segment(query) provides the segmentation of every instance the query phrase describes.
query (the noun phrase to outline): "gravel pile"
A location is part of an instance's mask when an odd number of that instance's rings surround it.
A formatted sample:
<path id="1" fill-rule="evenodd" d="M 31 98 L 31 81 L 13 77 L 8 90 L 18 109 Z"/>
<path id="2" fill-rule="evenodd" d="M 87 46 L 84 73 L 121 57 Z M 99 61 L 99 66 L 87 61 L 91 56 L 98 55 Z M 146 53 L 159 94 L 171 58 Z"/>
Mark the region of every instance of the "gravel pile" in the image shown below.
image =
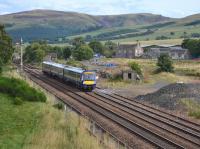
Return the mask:
<path id="1" fill-rule="evenodd" d="M 144 95 L 140 95 L 135 98 L 138 100 L 146 101 L 152 104 L 158 105 L 158 106 L 172 110 L 175 109 L 178 104 L 178 101 L 183 98 L 190 99 L 194 99 L 200 102 L 200 84 L 191 84 L 179 83 L 175 83 L 166 86 L 153 93 L 151 93 Z"/>

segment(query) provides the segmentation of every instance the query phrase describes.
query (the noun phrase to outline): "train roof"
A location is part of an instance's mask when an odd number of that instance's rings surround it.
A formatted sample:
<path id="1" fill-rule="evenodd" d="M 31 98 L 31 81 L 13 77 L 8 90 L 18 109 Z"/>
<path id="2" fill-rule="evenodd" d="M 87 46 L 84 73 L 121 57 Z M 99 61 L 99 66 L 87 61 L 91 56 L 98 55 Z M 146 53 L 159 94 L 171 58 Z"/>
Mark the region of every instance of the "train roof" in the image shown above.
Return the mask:
<path id="1" fill-rule="evenodd" d="M 85 70 L 81 68 L 69 66 L 65 66 L 64 70 L 67 70 L 72 71 L 78 73 L 83 73 Z"/>
<path id="2" fill-rule="evenodd" d="M 66 65 L 53 62 L 47 61 L 42 62 L 45 64 L 54 66 L 60 68 L 64 68 Z"/>
<path id="3" fill-rule="evenodd" d="M 87 71 L 81 68 L 71 66 L 57 63 L 48 61 L 43 61 L 44 64 L 51 65 L 56 67 L 65 69 L 66 70 L 72 71 L 78 73 L 84 73 L 82 72 Z"/>

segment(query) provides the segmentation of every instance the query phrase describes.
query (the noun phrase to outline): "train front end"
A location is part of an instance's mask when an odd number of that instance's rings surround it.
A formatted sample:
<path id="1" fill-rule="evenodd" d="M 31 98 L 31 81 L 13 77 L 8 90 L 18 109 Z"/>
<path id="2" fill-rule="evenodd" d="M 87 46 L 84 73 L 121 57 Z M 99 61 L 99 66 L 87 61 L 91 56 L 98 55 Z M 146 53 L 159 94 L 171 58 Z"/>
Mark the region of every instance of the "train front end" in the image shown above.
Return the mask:
<path id="1" fill-rule="evenodd" d="M 83 71 L 82 78 L 82 83 L 83 81 L 82 86 L 85 91 L 86 90 L 93 91 L 91 90 L 95 89 L 96 85 L 96 73 L 93 71 L 85 71 L 84 73 Z"/>

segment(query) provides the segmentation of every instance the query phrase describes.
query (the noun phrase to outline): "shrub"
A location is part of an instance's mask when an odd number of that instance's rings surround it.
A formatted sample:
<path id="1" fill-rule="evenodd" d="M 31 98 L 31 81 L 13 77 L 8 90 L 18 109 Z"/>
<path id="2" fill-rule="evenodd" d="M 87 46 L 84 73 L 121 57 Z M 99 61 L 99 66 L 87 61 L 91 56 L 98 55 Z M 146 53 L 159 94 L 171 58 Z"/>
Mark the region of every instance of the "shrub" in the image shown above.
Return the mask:
<path id="1" fill-rule="evenodd" d="M 138 63 L 134 62 L 130 62 L 129 65 L 130 68 L 131 66 L 131 69 L 137 73 L 137 74 L 142 75 L 142 71 L 140 65 Z"/>
<path id="2" fill-rule="evenodd" d="M 158 58 L 157 65 L 159 67 L 158 71 L 160 72 L 164 71 L 165 72 L 173 72 L 174 69 L 172 60 L 169 55 L 163 54 L 159 56 L 161 57 Z"/>
<path id="3" fill-rule="evenodd" d="M 52 106 L 56 108 L 58 108 L 56 109 L 63 110 L 64 109 L 64 105 L 62 103 L 58 103 Z"/>
<path id="4" fill-rule="evenodd" d="M 22 99 L 22 100 L 33 101 L 38 101 L 45 102 L 46 100 L 46 96 L 40 91 L 36 90 L 36 89 L 29 86 L 25 81 L 18 79 L 12 78 L 0 77 L 0 92 L 5 93 L 11 95 L 9 96 L 18 97 Z"/>
<path id="5" fill-rule="evenodd" d="M 22 105 L 23 104 L 23 100 L 21 98 L 17 97 L 15 97 L 13 101 L 13 104 L 18 105 Z"/>

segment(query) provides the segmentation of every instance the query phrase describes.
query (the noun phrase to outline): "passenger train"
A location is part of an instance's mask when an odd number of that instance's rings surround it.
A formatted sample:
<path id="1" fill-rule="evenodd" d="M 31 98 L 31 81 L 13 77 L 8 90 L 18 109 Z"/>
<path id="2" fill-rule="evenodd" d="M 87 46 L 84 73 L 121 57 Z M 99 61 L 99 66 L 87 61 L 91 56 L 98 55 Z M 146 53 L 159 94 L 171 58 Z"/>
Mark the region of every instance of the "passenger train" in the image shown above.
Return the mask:
<path id="1" fill-rule="evenodd" d="M 51 76 L 59 78 L 67 82 L 70 82 L 77 86 L 78 88 L 86 90 L 93 90 L 96 86 L 96 75 L 95 71 L 87 70 L 83 70 L 85 69 L 70 66 L 57 63 L 47 61 L 43 61 L 42 65 L 42 69 L 43 73 Z"/>

